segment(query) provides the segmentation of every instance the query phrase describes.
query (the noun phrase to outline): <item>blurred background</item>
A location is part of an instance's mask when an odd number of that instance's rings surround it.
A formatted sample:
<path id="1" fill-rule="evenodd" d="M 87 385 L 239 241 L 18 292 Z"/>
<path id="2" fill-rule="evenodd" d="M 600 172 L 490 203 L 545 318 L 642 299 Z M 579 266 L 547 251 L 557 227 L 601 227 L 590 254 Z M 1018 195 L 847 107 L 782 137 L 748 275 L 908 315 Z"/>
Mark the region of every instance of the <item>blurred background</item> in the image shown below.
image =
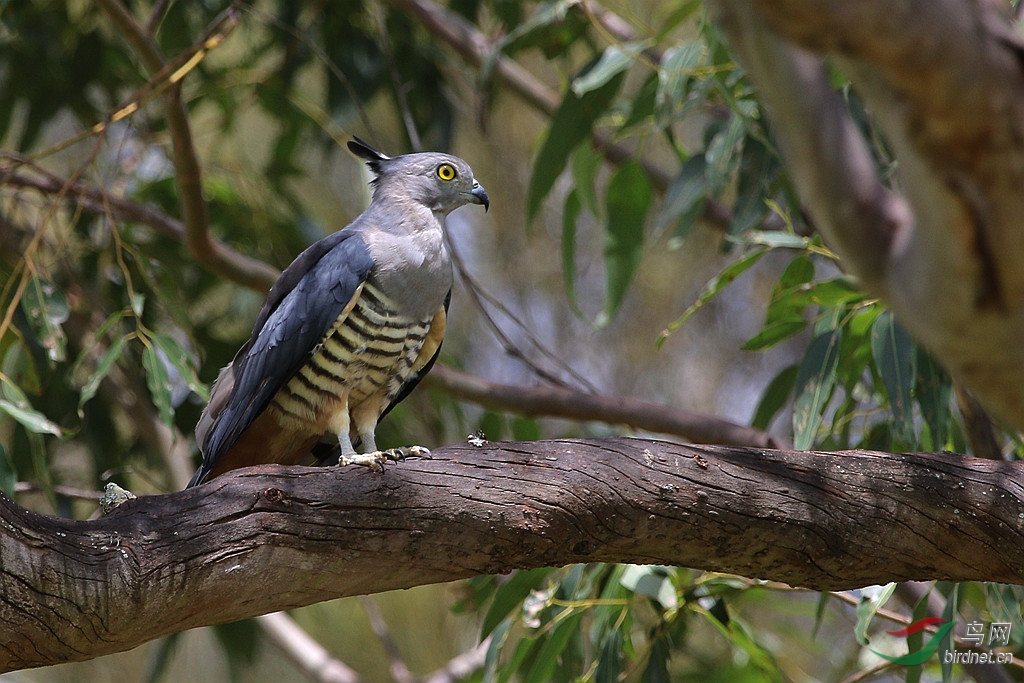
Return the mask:
<path id="1" fill-rule="evenodd" d="M 213 379 L 247 337 L 272 277 L 308 244 L 344 226 L 367 206 L 369 175 L 343 144 L 355 134 L 389 155 L 425 150 L 449 151 L 467 160 L 492 199 L 489 214 L 466 207 L 449 216 L 447 237 L 456 260 L 456 282 L 440 369 L 380 425 L 379 446 L 450 444 L 479 431 L 491 440 L 648 433 L 635 425 L 596 422 L 567 405 L 563 416 L 523 414 L 464 400 L 455 370 L 519 388 L 554 384 L 578 393 L 631 398 L 728 420 L 783 445 L 967 450 L 945 376 L 905 339 L 917 371 L 934 373 L 934 395 L 917 389 L 913 399 L 939 406 L 892 420 L 890 392 L 870 350 L 871 329 L 889 314 L 855 290 L 800 213 L 748 83 L 731 59 L 698 1 L 609 2 L 485 0 L 183 2 L 25 2 L 0 3 L 0 387 L 9 410 L 0 413 L 0 487 L 27 508 L 84 519 L 95 515 L 98 492 L 111 480 L 142 496 L 180 489 L 198 462 L 192 432 Z M 810 681 L 905 680 L 855 639 L 859 594 L 824 596 L 773 584 L 682 569 L 589 565 L 539 572 L 518 581 L 502 577 L 329 602 L 290 612 L 294 622 L 356 676 L 363 681 L 479 680 Z M 260 621 L 192 631 L 93 661 L 0 676 L 1 681 L 333 680 L 302 666 L 287 640 Z M 203 231 L 247 259 L 235 268 L 201 263 L 183 235 Z M 938 595 L 959 595 L 989 622 L 998 615 L 989 589 L 937 586 Z M 792 406 L 811 378 L 827 388 L 795 430 Z M 193 154 L 203 176 L 200 196 L 182 183 L 181 159 Z M 490 607 L 509 585 L 521 592 L 515 608 L 496 615 Z M 836 354 L 810 353 L 817 339 L 836 340 Z M 596 595 L 620 602 L 606 614 L 587 602 Z M 449 669 L 460 654 L 470 663 L 464 676 Z M 180 86 L 182 107 L 175 114 L 167 96 Z M 656 437 L 701 441 L 700 431 Z M 921 680 L 942 678 L 937 659 Z M 207 216 L 187 218 L 197 199 Z M 893 164 L 880 143 L 879 166 Z"/>

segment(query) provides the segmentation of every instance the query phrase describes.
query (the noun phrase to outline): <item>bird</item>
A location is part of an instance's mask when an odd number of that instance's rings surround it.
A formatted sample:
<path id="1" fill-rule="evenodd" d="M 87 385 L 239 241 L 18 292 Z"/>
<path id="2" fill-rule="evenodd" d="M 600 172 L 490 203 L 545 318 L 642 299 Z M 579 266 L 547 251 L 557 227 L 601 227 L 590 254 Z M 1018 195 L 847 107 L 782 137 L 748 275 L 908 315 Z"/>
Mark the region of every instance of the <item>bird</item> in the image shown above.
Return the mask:
<path id="1" fill-rule="evenodd" d="M 490 208 L 489 196 L 465 160 L 448 154 L 429 152 L 388 157 L 354 135 L 347 148 L 367 164 L 373 176 L 371 202 L 364 212 L 344 228 L 310 245 L 280 274 L 258 314 L 250 338 L 218 376 L 195 431 L 203 462 L 187 487 L 194 487 L 235 468 L 265 463 L 298 464 L 325 440 L 337 445 L 338 465 L 361 464 L 382 470 L 384 461 L 430 453 L 420 445 L 379 451 L 374 438 L 377 422 L 410 393 L 436 361 L 444 336 L 453 278 L 451 261 L 443 236 L 447 214 L 468 203 Z"/>

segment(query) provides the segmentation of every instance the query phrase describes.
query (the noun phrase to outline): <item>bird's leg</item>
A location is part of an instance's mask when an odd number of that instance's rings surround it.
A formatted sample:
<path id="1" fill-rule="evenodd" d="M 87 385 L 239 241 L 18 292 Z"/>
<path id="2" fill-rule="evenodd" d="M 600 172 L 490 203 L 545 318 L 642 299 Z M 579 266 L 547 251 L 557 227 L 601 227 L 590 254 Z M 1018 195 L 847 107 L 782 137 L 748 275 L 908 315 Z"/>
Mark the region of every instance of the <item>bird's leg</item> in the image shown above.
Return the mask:
<path id="1" fill-rule="evenodd" d="M 376 449 L 372 452 L 364 454 L 357 453 L 352 445 L 351 438 L 347 430 L 338 434 L 339 442 L 342 451 L 338 461 L 338 466 L 344 466 L 353 464 L 366 466 L 379 471 L 383 472 L 383 463 L 386 458 L 380 456 Z M 373 442 L 371 439 L 370 443 L 372 447 Z"/>

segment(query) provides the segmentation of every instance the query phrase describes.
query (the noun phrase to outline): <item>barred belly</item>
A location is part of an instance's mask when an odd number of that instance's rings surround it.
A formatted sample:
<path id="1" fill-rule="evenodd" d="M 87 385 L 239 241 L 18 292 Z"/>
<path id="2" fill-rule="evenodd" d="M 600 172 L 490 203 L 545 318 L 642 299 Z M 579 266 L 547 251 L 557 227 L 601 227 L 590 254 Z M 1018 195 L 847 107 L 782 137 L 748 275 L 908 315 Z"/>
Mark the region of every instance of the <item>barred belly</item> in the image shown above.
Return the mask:
<path id="1" fill-rule="evenodd" d="M 387 407 L 414 373 L 414 365 L 426 338 L 431 320 L 418 321 L 395 312 L 398 307 L 369 282 L 362 284 L 354 297 L 355 302 L 347 316 L 343 315 L 316 347 L 305 364 L 276 395 L 271 403 L 280 413 L 306 423 L 312 422 L 324 429 L 339 410 L 351 411 L 370 398 L 378 402 L 377 417 Z"/>

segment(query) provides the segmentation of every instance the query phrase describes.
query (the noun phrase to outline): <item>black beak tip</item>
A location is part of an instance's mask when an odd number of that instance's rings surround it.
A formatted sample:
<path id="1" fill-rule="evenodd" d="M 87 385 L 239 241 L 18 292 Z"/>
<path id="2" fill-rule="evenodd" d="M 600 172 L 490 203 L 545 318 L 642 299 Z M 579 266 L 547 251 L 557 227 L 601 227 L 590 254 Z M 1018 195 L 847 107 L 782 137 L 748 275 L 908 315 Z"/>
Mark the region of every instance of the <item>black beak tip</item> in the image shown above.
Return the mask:
<path id="1" fill-rule="evenodd" d="M 486 213 L 489 209 L 490 202 L 489 197 L 485 189 L 480 184 L 476 183 L 470 193 L 474 202 L 484 206 Z"/>

